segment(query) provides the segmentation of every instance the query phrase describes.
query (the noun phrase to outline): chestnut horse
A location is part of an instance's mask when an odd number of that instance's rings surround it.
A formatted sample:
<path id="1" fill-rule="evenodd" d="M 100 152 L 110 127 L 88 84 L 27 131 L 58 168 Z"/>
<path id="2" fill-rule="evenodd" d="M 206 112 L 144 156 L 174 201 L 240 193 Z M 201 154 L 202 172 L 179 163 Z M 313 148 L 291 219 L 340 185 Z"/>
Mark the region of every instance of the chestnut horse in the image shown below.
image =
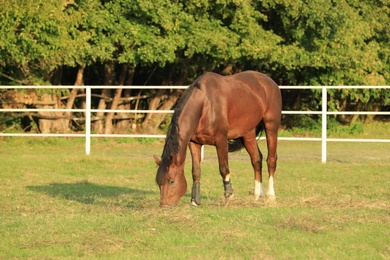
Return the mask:
<path id="1" fill-rule="evenodd" d="M 187 145 L 189 147 L 192 158 L 192 171 L 193 183 L 191 201 L 192 205 L 200 205 L 201 149 L 202 145 L 215 145 L 219 163 L 219 170 L 223 180 L 224 194 L 226 198 L 233 196 L 228 160 L 228 152 L 237 151 L 244 147 L 249 154 L 254 171 L 255 188 L 254 192 L 256 200 L 263 195 L 262 178 L 262 155 L 258 147 L 256 138 L 261 130 L 265 129 L 268 151 L 267 163 L 269 175 L 268 196 L 275 196 L 274 187 L 274 174 L 276 167 L 277 156 L 276 152 L 277 146 L 277 135 L 280 124 L 282 103 L 280 90 L 278 86 L 269 76 L 253 71 L 247 71 L 230 76 L 222 76 L 218 74 L 207 72 L 195 80 L 184 93 L 180 99 L 175 109 L 167 135 L 161 159 L 153 156 L 158 166 L 156 181 L 160 189 L 160 205 L 176 205 L 180 199 L 187 191 L 187 184 L 184 174 L 184 167 Z"/>

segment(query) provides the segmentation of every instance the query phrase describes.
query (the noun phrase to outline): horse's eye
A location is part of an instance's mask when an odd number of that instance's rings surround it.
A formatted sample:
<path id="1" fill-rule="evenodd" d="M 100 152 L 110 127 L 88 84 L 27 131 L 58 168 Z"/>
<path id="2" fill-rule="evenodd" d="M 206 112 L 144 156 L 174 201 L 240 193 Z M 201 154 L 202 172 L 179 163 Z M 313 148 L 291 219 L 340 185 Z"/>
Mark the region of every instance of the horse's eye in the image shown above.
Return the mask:
<path id="1" fill-rule="evenodd" d="M 172 185 L 176 182 L 175 181 L 174 179 L 170 179 L 169 182 L 170 185 Z"/>

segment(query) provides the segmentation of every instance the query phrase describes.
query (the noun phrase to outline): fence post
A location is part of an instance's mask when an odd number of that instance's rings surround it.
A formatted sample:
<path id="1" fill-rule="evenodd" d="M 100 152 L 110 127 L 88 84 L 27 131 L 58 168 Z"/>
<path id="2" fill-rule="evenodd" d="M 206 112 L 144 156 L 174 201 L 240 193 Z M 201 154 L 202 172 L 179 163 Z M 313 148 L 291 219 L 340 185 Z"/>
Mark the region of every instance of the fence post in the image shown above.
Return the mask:
<path id="1" fill-rule="evenodd" d="M 85 149 L 86 155 L 89 155 L 90 153 L 91 133 L 91 88 L 90 86 L 86 86 L 86 106 L 85 125 L 85 131 L 86 145 Z"/>
<path id="2" fill-rule="evenodd" d="M 326 86 L 323 86 L 322 89 L 322 141 L 322 163 L 325 164 L 327 159 L 327 115 L 327 90 Z"/>

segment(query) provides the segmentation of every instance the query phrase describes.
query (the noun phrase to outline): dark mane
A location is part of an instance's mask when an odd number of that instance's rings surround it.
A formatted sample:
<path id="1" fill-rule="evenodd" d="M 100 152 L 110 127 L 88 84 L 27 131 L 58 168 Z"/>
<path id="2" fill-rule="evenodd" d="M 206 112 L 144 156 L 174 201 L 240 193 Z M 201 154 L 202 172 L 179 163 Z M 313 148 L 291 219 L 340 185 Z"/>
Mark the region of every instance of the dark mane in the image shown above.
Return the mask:
<path id="1" fill-rule="evenodd" d="M 165 143 L 163 151 L 161 158 L 161 165 L 162 169 L 167 169 L 171 163 L 173 156 L 179 152 L 180 146 L 180 127 L 178 123 L 178 120 L 185 105 L 190 97 L 192 93 L 195 88 L 199 88 L 200 86 L 199 82 L 198 82 L 203 75 L 202 75 L 193 83 L 188 87 L 180 98 L 174 111 L 169 128 L 167 134 Z"/>

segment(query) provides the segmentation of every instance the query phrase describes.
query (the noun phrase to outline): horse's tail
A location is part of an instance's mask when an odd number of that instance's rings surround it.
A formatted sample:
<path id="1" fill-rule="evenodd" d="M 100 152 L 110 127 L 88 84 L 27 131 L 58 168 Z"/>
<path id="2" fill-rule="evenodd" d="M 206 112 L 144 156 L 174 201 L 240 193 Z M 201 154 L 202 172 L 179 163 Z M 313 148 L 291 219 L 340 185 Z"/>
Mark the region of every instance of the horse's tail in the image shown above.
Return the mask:
<path id="1" fill-rule="evenodd" d="M 228 151 L 231 152 L 235 152 L 241 150 L 244 146 L 243 139 L 241 136 L 240 138 L 234 139 L 229 140 L 228 147 Z M 258 136 L 260 137 L 264 129 L 264 122 L 263 120 L 257 125 L 256 130 L 256 136 Z"/>

